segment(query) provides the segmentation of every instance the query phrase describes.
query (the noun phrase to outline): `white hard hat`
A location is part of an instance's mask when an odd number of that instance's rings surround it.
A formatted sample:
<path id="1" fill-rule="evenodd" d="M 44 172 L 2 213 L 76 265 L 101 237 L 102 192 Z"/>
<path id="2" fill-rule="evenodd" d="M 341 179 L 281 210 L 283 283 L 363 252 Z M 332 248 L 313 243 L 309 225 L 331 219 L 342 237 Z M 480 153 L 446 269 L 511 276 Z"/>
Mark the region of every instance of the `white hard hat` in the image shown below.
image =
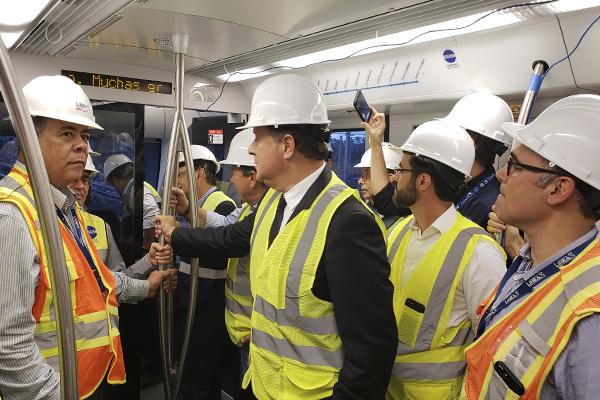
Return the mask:
<path id="1" fill-rule="evenodd" d="M 219 163 L 223 165 L 246 166 L 254 167 L 255 163 L 254 156 L 249 154 L 248 150 L 250 146 L 255 139 L 255 135 L 251 129 L 246 129 L 236 134 L 231 141 L 228 153 L 227 158 L 219 162 Z"/>
<path id="2" fill-rule="evenodd" d="M 394 150 L 394 148 L 399 149 L 387 142 L 381 142 L 385 162 L 386 168 L 393 170 L 398 168 L 402 157 L 400 152 Z M 369 148 L 363 155 L 361 158 L 360 163 L 354 165 L 354 168 L 371 168 L 371 148 Z"/>
<path id="3" fill-rule="evenodd" d="M 324 97 L 317 85 L 311 80 L 302 76 L 290 74 L 284 74 L 267 79 L 258 86 L 253 96 L 249 122 L 238 129 L 242 129 L 267 126 L 310 124 L 317 125 L 327 125 L 331 122 L 328 118 L 326 105 Z"/>
<path id="4" fill-rule="evenodd" d="M 587 94 L 566 97 L 554 103 L 541 113 L 534 121 L 527 125 L 512 123 L 502 124 L 503 129 L 519 142 L 556 165 L 600 191 L 600 163 L 598 159 L 600 152 L 600 96 Z"/>
<path id="5" fill-rule="evenodd" d="M 211 162 L 215 164 L 216 168 L 216 172 L 220 172 L 220 166 L 216 159 L 215 155 L 206 147 L 201 145 L 192 145 L 190 146 L 192 158 L 194 160 L 206 160 Z M 182 152 L 179 155 L 178 163 L 185 162 L 184 157 Z"/>
<path id="6" fill-rule="evenodd" d="M 457 102 L 449 114 L 443 119 L 464 129 L 469 130 L 500 142 L 510 147 L 512 141 L 511 137 L 503 132 L 501 128 L 501 124 L 507 122 L 513 122 L 514 118 L 511 110 L 507 103 L 499 97 L 490 93 L 482 92 L 477 92 L 466 95 Z"/>
<path id="7" fill-rule="evenodd" d="M 87 126 L 91 128 L 103 130 L 103 128 L 96 124 L 91 104 L 89 99 L 80 86 L 67 77 L 55 75 L 57 76 L 41 76 L 34 79 L 27 84 L 23 89 L 23 91 L 29 110 L 31 116 L 40 116 Z"/>
<path id="8" fill-rule="evenodd" d="M 88 155 L 84 169 L 86 171 L 90 172 L 92 177 L 96 176 L 99 172 L 95 167 L 95 166 L 90 155 Z"/>
<path id="9" fill-rule="evenodd" d="M 415 129 L 401 148 L 402 151 L 424 156 L 433 159 L 454 169 L 469 177 L 475 157 L 475 150 L 473 141 L 465 130 L 455 125 L 448 124 L 447 121 L 433 120 L 422 124 Z"/>
<path id="10" fill-rule="evenodd" d="M 104 175 L 107 179 L 111 173 L 116 169 L 121 166 L 129 163 L 133 164 L 133 162 L 130 158 L 123 154 L 116 154 L 107 158 L 104 164 Z"/>

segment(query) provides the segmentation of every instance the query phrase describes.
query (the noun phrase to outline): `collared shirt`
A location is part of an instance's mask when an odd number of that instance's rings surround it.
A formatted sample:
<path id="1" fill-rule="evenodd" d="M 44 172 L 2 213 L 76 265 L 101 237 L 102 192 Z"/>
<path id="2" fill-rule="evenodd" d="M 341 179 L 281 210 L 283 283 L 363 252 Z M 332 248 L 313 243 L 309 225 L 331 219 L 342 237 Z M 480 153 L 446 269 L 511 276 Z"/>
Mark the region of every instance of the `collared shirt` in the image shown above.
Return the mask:
<path id="1" fill-rule="evenodd" d="M 0 202 L 0 274 L 3 284 L 0 293 L 0 364 L 0 388 L 6 399 L 25 400 L 35 399 L 56 400 L 60 399 L 59 373 L 45 362 L 34 339 L 34 332 L 36 324 L 31 311 L 35 298 L 35 292 L 40 276 L 39 257 L 33 243 L 25 220 L 18 207 L 11 203 Z M 142 292 L 147 294 L 147 282 L 133 280 L 120 273 L 115 273 L 115 291 L 119 294 L 119 301 L 135 300 Z M 55 205 L 62 210 L 74 204 L 74 195 L 69 191 L 63 191 L 51 186 L 51 192 Z M 17 162 L 18 167 L 25 168 L 23 164 Z"/>
<path id="2" fill-rule="evenodd" d="M 473 254 L 463 273 L 460 281 L 457 287 L 448 323 L 448 328 L 458 326 L 467 318 L 471 319 L 473 333 L 476 331 L 478 318 L 476 311 L 480 303 L 486 299 L 500 281 L 506 270 L 504 257 L 500 250 L 493 244 L 486 241 L 479 241 L 474 248 Z M 402 280 L 407 283 L 411 274 L 418 272 L 416 268 L 442 234 L 448 231 L 456 221 L 458 213 L 452 205 L 424 231 L 420 229 L 415 220 L 411 221 L 410 226 L 412 233 L 407 246 Z"/>
<path id="3" fill-rule="evenodd" d="M 324 169 L 327 163 L 323 163 L 318 169 L 306 177 L 295 185 L 285 193 L 283 195 L 285 199 L 286 203 L 280 228 L 286 225 L 293 212 L 308 190 L 317 179 Z"/>
<path id="4" fill-rule="evenodd" d="M 202 195 L 196 203 L 198 207 L 201 207 L 208 197 L 211 194 L 216 191 L 217 191 L 217 187 L 216 186 L 212 186 L 209 190 Z"/>
<path id="5" fill-rule="evenodd" d="M 600 349 L 600 314 L 595 314 L 579 322 L 575 327 L 567 345 L 558 358 L 542 387 L 541 398 L 547 400 L 562 399 L 595 400 L 600 398 Z M 515 287 L 536 274 L 559 256 L 564 254 L 598 235 L 598 229 L 594 227 L 584 235 L 574 241 L 540 263 L 534 266 L 531 257 L 531 249 L 528 243 L 519 251 L 523 260 L 517 271 L 507 282 L 493 305 L 505 300 Z M 490 324 L 502 318 L 508 312 L 518 306 L 526 297 L 511 304 L 492 318 Z"/>
<path id="6" fill-rule="evenodd" d="M 245 206 L 236 208 L 233 212 L 226 216 L 217 213 L 212 211 L 208 211 L 205 222 L 205 228 L 213 228 L 223 226 L 227 226 L 236 223 L 239 219 L 241 214 L 245 208 L 246 204 L 243 205 Z M 257 205 L 251 206 L 250 214 L 256 211 Z"/>

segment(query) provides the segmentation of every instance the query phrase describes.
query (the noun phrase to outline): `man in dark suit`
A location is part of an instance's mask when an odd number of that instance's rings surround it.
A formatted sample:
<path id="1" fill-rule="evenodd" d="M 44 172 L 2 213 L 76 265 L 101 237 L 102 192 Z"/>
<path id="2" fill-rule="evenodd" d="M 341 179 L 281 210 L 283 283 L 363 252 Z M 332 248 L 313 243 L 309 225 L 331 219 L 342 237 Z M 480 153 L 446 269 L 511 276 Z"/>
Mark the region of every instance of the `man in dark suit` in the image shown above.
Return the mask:
<path id="1" fill-rule="evenodd" d="M 253 99 L 250 120 L 244 128 L 254 128 L 256 138 L 248 152 L 255 156 L 258 178 L 271 188 L 260 203 L 256 212 L 242 221 L 226 227 L 205 230 L 177 228 L 173 217 L 157 216 L 157 232 L 162 232 L 178 253 L 201 258 L 217 251 L 234 258 L 250 254 L 250 280 L 254 303 L 251 320 L 250 367 L 244 378 L 245 398 L 276 399 L 382 399 L 388 384 L 397 343 L 397 333 L 392 304 L 393 289 L 389 279 L 390 268 L 387 260 L 383 223 L 359 200 L 357 192 L 344 184 L 325 164 L 328 119 L 324 97 L 312 81 L 296 75 L 280 75 L 264 81 L 257 89 Z"/>

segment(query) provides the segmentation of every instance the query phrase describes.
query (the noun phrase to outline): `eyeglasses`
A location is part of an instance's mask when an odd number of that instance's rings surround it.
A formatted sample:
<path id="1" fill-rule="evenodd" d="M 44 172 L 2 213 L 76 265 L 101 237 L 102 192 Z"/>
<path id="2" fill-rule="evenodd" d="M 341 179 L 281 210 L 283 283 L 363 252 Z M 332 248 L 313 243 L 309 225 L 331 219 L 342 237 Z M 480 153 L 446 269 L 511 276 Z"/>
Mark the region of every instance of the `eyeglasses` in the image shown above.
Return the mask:
<path id="1" fill-rule="evenodd" d="M 412 172 L 413 170 L 414 169 L 406 168 L 397 168 L 394 170 L 395 174 L 399 174 L 405 172 Z"/>
<path id="2" fill-rule="evenodd" d="M 515 167 L 535 173 L 547 173 L 559 175 L 558 171 L 538 167 L 518 162 L 515 158 L 510 156 L 506 165 L 507 169 L 507 176 L 510 175 L 512 167 Z"/>

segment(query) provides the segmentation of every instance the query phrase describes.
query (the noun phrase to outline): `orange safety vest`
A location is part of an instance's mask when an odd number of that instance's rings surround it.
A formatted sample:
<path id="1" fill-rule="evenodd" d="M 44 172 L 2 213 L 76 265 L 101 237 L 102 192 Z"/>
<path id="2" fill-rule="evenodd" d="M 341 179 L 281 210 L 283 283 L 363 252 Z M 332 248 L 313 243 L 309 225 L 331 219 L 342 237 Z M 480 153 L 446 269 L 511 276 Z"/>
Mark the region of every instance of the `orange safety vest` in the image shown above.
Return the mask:
<path id="1" fill-rule="evenodd" d="M 76 340 L 78 373 L 78 392 L 81 399 L 91 396 L 106 377 L 109 384 L 125 383 L 125 372 L 118 323 L 118 304 L 115 292 L 115 281 L 112 274 L 102 261 L 87 232 L 81 213 L 77 209 L 77 214 L 87 248 L 91 250 L 91 254 L 107 292 L 105 297 L 101 292 L 91 267 L 74 239 L 63 224 L 58 222 L 68 270 Z M 58 339 L 56 328 L 54 304 L 48 268 L 48 257 L 42 237 L 39 218 L 35 206 L 27 172 L 18 166 L 14 166 L 10 173 L 0 182 L 0 201 L 10 202 L 19 208 L 27 224 L 34 246 L 39 257 L 40 271 L 40 279 L 35 291 L 35 298 L 32 311 L 36 324 L 34 339 L 42 355 L 49 364 L 58 370 Z"/>
<path id="2" fill-rule="evenodd" d="M 466 350 L 467 371 L 463 385 L 462 398 L 475 399 L 540 399 L 542 386 L 556 361 L 568 343 L 574 327 L 580 320 L 600 311 L 600 239 L 596 238 L 586 249 L 568 264 L 560 268 L 560 271 L 538 287 L 520 304 L 488 328 L 481 337 Z M 524 387 L 524 393 L 520 396 L 513 391 L 493 366 L 500 361 Z M 497 289 L 480 307 L 479 313 L 480 317 L 492 303 Z"/>

